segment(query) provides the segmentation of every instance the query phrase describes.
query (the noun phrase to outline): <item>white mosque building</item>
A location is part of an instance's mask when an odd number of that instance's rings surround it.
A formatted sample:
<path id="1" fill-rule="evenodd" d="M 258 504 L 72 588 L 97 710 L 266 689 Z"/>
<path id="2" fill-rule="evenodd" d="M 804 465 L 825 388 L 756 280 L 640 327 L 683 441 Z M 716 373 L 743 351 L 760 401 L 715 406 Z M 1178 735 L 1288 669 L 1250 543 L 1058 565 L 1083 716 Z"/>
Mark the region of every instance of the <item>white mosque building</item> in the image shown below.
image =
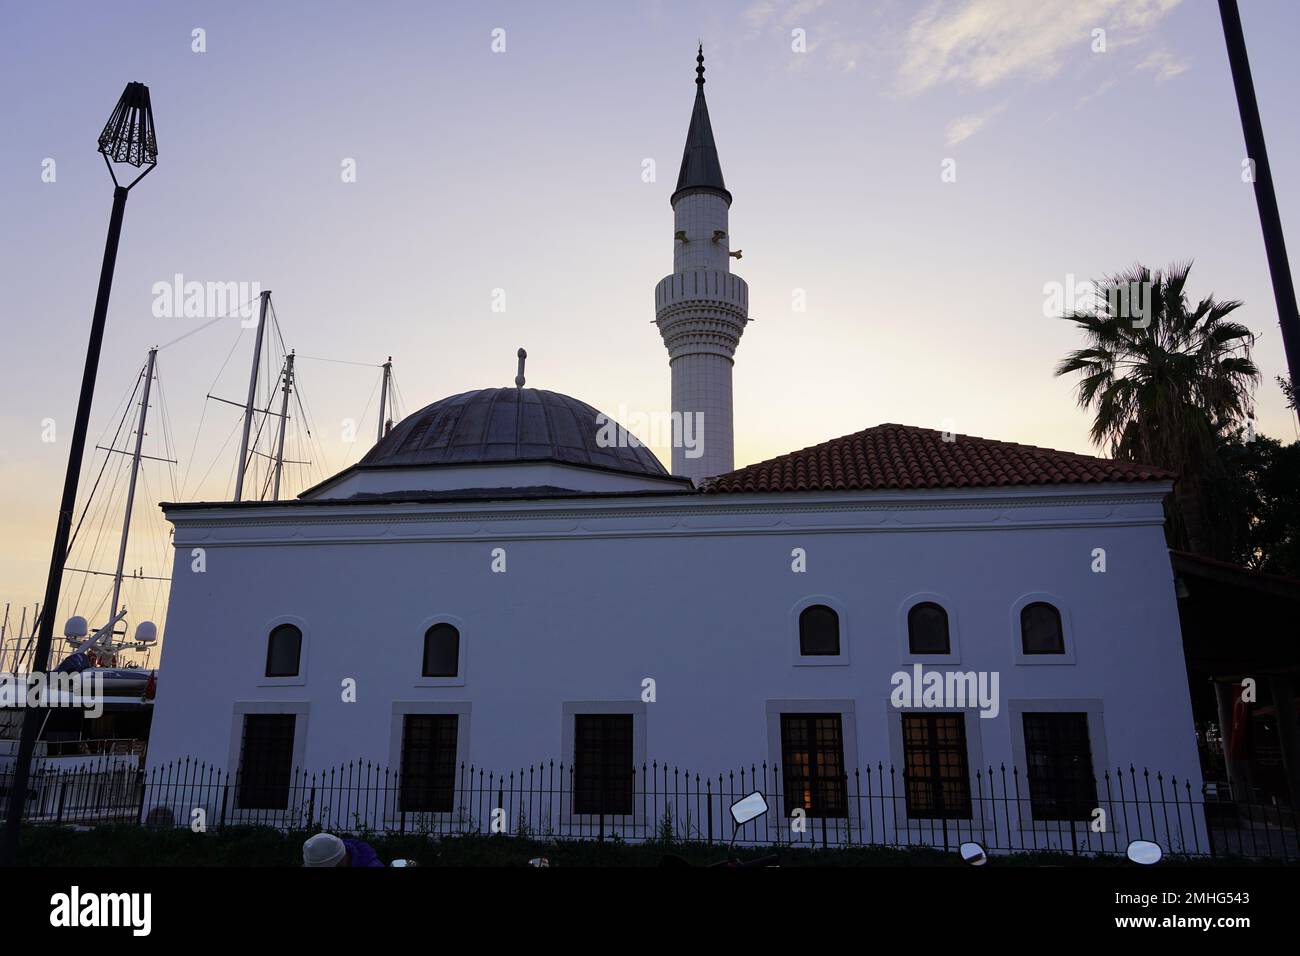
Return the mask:
<path id="1" fill-rule="evenodd" d="M 177 554 L 149 758 L 152 767 L 188 758 L 260 778 L 233 798 L 247 807 L 278 807 L 292 768 L 322 769 L 359 759 L 387 766 L 418 783 L 402 799 L 431 812 L 452 812 L 464 766 L 500 772 L 554 760 L 572 775 L 572 814 L 642 814 L 619 775 L 655 762 L 710 775 L 763 764 L 779 779 L 777 812 L 863 823 L 867 811 L 851 799 L 853 782 L 891 766 L 909 775 L 902 824 L 979 819 L 988 768 L 1018 768 L 1024 798 L 1009 826 L 1048 828 L 1082 820 L 1108 797 L 1092 779 L 1118 767 L 1156 768 L 1198 791 L 1201 783 L 1162 506 L 1172 477 L 1139 465 L 887 423 L 733 471 L 731 368 L 747 318 L 747 284 L 730 270 L 729 204 L 705 99 L 702 58 L 673 210 L 673 272 L 654 287 L 658 327 L 670 357 L 672 411 L 703 424 L 700 456 L 674 448 L 670 473 L 645 446 L 608 442 L 605 416 L 576 398 L 519 384 L 444 397 L 401 421 L 354 465 L 290 501 L 164 503 Z"/>

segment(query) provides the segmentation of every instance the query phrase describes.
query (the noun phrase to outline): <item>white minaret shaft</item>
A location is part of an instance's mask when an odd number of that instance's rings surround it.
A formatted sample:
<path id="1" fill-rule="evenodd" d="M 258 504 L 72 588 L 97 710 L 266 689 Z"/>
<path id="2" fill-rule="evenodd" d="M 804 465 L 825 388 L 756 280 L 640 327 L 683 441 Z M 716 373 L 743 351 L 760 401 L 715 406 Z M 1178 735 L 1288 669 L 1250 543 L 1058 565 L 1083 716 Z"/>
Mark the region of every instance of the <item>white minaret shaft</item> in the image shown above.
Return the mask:
<path id="1" fill-rule="evenodd" d="M 699 480 L 733 470 L 734 464 L 732 388 L 733 356 L 748 319 L 748 289 L 743 279 L 730 273 L 729 209 L 732 199 L 724 183 L 704 95 L 702 46 L 697 57 L 697 91 L 677 186 L 670 200 L 674 211 L 674 272 L 659 282 L 655 290 L 656 323 L 669 354 L 672 381 L 671 401 L 676 423 L 672 453 L 672 474 Z"/>

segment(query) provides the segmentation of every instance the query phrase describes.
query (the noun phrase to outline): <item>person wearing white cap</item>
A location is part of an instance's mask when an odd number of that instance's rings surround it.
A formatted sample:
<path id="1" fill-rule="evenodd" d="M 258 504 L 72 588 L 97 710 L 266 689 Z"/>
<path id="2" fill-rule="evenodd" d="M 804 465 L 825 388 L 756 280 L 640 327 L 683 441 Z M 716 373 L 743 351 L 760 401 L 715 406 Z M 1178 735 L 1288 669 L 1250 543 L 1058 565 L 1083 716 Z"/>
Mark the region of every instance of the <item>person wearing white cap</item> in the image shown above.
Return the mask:
<path id="1" fill-rule="evenodd" d="M 350 839 L 342 839 L 332 834 L 323 832 L 310 837 L 303 843 L 303 867 L 382 867 L 383 863 L 378 858 L 374 850 L 365 841 Z"/>

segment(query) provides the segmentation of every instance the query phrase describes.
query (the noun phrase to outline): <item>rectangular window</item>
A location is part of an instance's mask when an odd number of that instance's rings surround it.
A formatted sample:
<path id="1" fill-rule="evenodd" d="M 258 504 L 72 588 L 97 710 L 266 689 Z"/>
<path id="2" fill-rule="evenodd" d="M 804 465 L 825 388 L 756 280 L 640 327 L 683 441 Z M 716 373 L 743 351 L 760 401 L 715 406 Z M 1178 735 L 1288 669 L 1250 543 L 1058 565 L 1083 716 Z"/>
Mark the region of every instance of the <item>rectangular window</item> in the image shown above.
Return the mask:
<path id="1" fill-rule="evenodd" d="M 781 738 L 784 792 L 787 815 L 797 808 L 803 808 L 812 817 L 847 817 L 847 807 L 841 714 L 781 714 Z"/>
<path id="2" fill-rule="evenodd" d="M 451 812 L 454 808 L 458 715 L 408 715 L 404 715 L 401 762 L 400 810 L 404 812 Z"/>
<path id="3" fill-rule="evenodd" d="M 245 809 L 285 810 L 288 806 L 292 767 L 296 716 L 292 714 L 247 714 L 244 718 L 237 791 L 239 807 Z"/>
<path id="4" fill-rule="evenodd" d="M 631 814 L 633 810 L 634 757 L 633 752 L 633 714 L 591 715 L 577 714 L 575 718 L 575 739 L 573 769 L 573 812 L 585 814 Z"/>
<path id="5" fill-rule="evenodd" d="M 1094 778 L 1086 713 L 1024 713 L 1023 718 L 1025 750 L 1032 814 L 1035 820 L 1089 820 L 1097 805 L 1096 783 Z"/>
<path id="6" fill-rule="evenodd" d="M 968 819 L 971 815 L 970 780 L 968 766 L 964 714 L 903 714 L 902 718 L 907 810 L 909 817 L 919 819 Z"/>

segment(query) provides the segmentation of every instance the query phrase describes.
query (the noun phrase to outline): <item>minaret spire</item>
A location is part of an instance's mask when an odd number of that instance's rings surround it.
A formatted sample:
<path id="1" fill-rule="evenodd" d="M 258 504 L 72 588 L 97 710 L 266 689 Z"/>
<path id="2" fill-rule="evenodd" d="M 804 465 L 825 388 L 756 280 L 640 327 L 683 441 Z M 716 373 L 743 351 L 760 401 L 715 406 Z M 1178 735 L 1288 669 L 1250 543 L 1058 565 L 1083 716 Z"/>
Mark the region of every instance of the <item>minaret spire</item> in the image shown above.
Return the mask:
<path id="1" fill-rule="evenodd" d="M 730 251 L 729 210 L 733 198 L 725 186 L 704 93 L 704 61 L 701 43 L 697 51 L 696 92 L 678 182 L 670 200 L 674 213 L 674 272 L 660 281 L 655 289 L 656 323 L 669 354 L 672 382 L 671 401 L 674 418 L 672 473 L 700 480 L 731 471 L 734 467 L 732 391 L 733 356 L 748 319 L 748 290 L 744 280 L 730 272 L 730 259 L 740 254 Z"/>
<path id="2" fill-rule="evenodd" d="M 704 60 L 701 43 L 698 51 L 695 83 L 697 89 L 676 189 L 670 201 L 675 204 L 678 196 L 688 189 L 703 189 L 715 191 L 730 205 L 732 195 L 726 190 L 704 92 Z"/>

